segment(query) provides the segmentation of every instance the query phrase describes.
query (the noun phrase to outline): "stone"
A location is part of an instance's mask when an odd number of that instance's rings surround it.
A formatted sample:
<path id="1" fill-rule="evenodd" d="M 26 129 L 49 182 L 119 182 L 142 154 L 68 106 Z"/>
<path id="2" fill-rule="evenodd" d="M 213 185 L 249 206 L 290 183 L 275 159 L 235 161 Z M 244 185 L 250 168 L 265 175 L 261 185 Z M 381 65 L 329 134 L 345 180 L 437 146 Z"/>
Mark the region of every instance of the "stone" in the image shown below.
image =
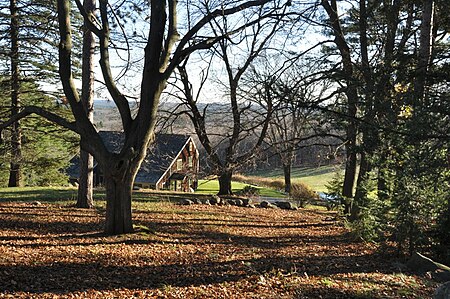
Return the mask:
<path id="1" fill-rule="evenodd" d="M 242 206 L 243 202 L 242 204 L 242 200 L 238 199 L 228 199 L 228 203 L 231 205 L 238 206 Z"/>
<path id="2" fill-rule="evenodd" d="M 292 203 L 288 201 L 277 201 L 279 202 L 275 202 L 275 205 L 280 208 L 282 209 L 289 210 L 295 210 L 297 207 Z"/>
<path id="3" fill-rule="evenodd" d="M 191 200 L 187 199 L 181 199 L 180 202 L 181 205 L 191 205 L 195 203 Z"/>
<path id="4" fill-rule="evenodd" d="M 242 207 L 243 205 L 243 201 L 240 199 L 235 199 L 234 202 L 236 206 Z"/>
<path id="5" fill-rule="evenodd" d="M 263 208 L 267 208 L 270 204 L 270 203 L 266 201 L 262 201 L 260 204 L 261 207 Z"/>
<path id="6" fill-rule="evenodd" d="M 263 201 L 260 203 L 260 207 L 265 208 L 276 208 L 276 206 L 267 201 Z"/>
<path id="7" fill-rule="evenodd" d="M 450 281 L 447 282 L 439 286 L 435 291 L 433 295 L 433 299 L 450 299 Z"/>
<path id="8" fill-rule="evenodd" d="M 244 198 L 242 199 L 243 205 L 244 206 L 248 206 L 252 204 L 252 199 L 250 198 Z"/>
<path id="9" fill-rule="evenodd" d="M 209 200 L 210 204 L 215 205 L 219 205 L 221 203 L 221 199 L 220 197 L 216 195 L 212 195 L 210 199 Z"/>

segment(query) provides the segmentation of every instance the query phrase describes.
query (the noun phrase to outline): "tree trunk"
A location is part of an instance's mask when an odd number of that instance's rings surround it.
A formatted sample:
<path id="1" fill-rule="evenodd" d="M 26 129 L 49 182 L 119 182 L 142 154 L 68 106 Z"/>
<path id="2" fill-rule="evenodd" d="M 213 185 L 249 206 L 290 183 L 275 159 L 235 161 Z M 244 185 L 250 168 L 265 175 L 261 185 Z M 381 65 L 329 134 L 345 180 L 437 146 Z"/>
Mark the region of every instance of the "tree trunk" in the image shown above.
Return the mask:
<path id="1" fill-rule="evenodd" d="M 221 174 L 218 179 L 219 181 L 219 191 L 218 195 L 232 195 L 231 181 L 232 177 L 232 172 L 228 170 L 229 171 L 225 171 L 222 173 Z"/>
<path id="2" fill-rule="evenodd" d="M 110 176 L 105 176 L 106 198 L 107 203 L 106 210 L 106 216 L 105 233 L 109 235 L 114 235 L 118 234 L 129 233 L 133 231 L 131 207 L 132 191 L 133 180 L 132 176 L 126 175 L 121 179 L 117 179 Z M 109 173 L 107 168 L 105 173 Z"/>
<path id="3" fill-rule="evenodd" d="M 95 41 L 92 32 L 87 29 L 87 25 L 85 23 L 84 28 L 82 56 L 82 102 L 89 120 L 93 123 L 93 109 L 94 77 L 93 62 L 95 47 Z M 94 206 L 93 197 L 93 171 L 94 159 L 89 153 L 84 151 L 80 148 L 80 172 L 78 194 L 76 206 L 82 208 L 91 208 Z M 84 0 L 83 6 L 88 14 L 94 12 L 95 8 L 95 0 Z"/>
<path id="4" fill-rule="evenodd" d="M 414 83 L 414 91 L 416 100 L 421 101 L 425 97 L 426 83 L 426 79 L 430 63 L 431 63 L 431 58 L 433 43 L 433 33 L 434 11 L 434 1 L 428 0 L 423 0 L 423 7 L 421 24 L 420 31 L 420 42 L 415 82 Z"/>
<path id="5" fill-rule="evenodd" d="M 350 217 L 349 221 L 355 221 L 361 218 L 360 217 L 361 207 L 367 207 L 367 194 L 368 196 L 367 184 L 369 177 L 370 168 L 371 168 L 370 164 L 365 153 L 361 153 L 361 160 L 359 172 L 358 176 L 357 187 L 353 204 L 352 205 Z"/>
<path id="6" fill-rule="evenodd" d="M 382 153 L 378 164 L 377 187 L 377 193 L 379 200 L 387 202 L 391 197 L 391 187 L 389 183 L 389 172 L 387 162 L 388 164 L 388 154 L 386 153 L 386 149 L 383 149 L 383 153 Z"/>
<path id="7" fill-rule="evenodd" d="M 291 164 L 284 164 L 283 167 L 284 178 L 285 184 L 285 191 L 288 195 L 290 193 L 291 189 Z"/>
<path id="8" fill-rule="evenodd" d="M 80 150 L 80 173 L 78 190 L 78 194 L 76 206 L 80 208 L 94 208 L 93 193 L 93 172 L 94 160 L 92 156 L 87 151 Z"/>
<path id="9" fill-rule="evenodd" d="M 346 158 L 345 171 L 343 187 L 342 193 L 344 197 L 352 198 L 353 196 L 353 189 L 356 176 L 357 162 L 357 155 L 355 151 L 353 144 L 352 146 L 346 146 Z"/>
<path id="10" fill-rule="evenodd" d="M 11 114 L 13 116 L 19 112 L 20 108 L 20 98 L 19 96 L 20 92 L 19 69 L 19 35 L 18 10 L 15 0 L 10 0 L 11 26 L 10 32 L 11 36 L 11 109 Z M 21 143 L 21 131 L 20 122 L 18 121 L 12 125 L 11 140 L 11 158 L 9 179 L 8 186 L 11 187 L 16 187 L 21 185 L 21 162 L 22 158 Z"/>
<path id="11" fill-rule="evenodd" d="M 321 3 L 326 11 L 333 29 L 334 41 L 340 53 L 342 59 L 343 75 L 347 85 L 345 93 L 347 97 L 347 114 L 348 122 L 346 130 L 346 163 L 344 181 L 342 195 L 348 198 L 353 197 L 353 188 L 356 176 L 357 156 L 356 150 L 358 125 L 357 127 L 356 118 L 359 98 L 356 83 L 359 79 L 355 78 L 354 73 L 352 60 L 351 49 L 345 39 L 345 35 L 341 26 L 340 16 L 338 13 L 337 1 L 335 0 L 328 1 L 322 0 Z"/>

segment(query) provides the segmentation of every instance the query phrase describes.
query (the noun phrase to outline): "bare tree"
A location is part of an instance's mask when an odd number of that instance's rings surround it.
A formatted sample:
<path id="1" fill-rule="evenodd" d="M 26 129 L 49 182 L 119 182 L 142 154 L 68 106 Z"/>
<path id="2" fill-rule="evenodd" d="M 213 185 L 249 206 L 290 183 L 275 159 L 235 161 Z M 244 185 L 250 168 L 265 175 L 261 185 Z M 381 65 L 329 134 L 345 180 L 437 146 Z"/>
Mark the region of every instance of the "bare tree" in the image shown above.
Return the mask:
<path id="1" fill-rule="evenodd" d="M 235 40 L 230 39 L 220 39 L 214 53 L 223 65 L 226 79 L 220 79 L 220 85 L 226 88 L 226 103 L 222 102 L 221 107 L 226 109 L 220 112 L 223 120 L 216 120 L 210 128 L 207 122 L 211 112 L 207 106 L 202 110 L 199 101 L 199 95 L 208 77 L 204 77 L 195 97 L 193 89 L 185 63 L 179 66 L 178 70 L 182 84 L 182 96 L 179 96 L 185 109 L 181 112 L 189 115 L 197 135 L 207 154 L 213 170 L 218 177 L 219 183 L 219 195 L 225 195 L 232 194 L 231 183 L 233 172 L 239 167 L 255 157 L 260 150 L 267 132 L 273 109 L 272 99 L 268 97 L 251 98 L 244 95 L 247 91 L 243 93 L 241 83 L 243 76 L 251 67 L 257 58 L 266 50 L 279 27 L 288 6 L 284 6 L 283 13 L 269 14 L 263 9 L 259 10 L 254 16 L 243 15 L 242 18 L 251 20 L 252 26 L 237 36 Z M 229 29 L 230 24 L 226 22 L 213 22 L 210 27 L 216 36 L 223 36 Z M 242 145 L 250 139 L 254 142 L 250 145 L 246 145 L 244 151 Z"/>
<path id="2" fill-rule="evenodd" d="M 89 28 L 99 38 L 100 65 L 106 87 L 120 113 L 124 134 L 124 140 L 119 154 L 108 151 L 96 129 L 87 115 L 74 83 L 71 52 L 72 46 L 72 28 L 70 18 L 70 0 L 58 0 L 58 14 L 60 38 L 59 49 L 59 71 L 65 95 L 71 108 L 75 121 L 68 120 L 35 106 L 24 107 L 20 112 L 0 126 L 3 128 L 32 113 L 36 113 L 81 135 L 81 147 L 94 156 L 104 174 L 106 193 L 106 222 L 105 231 L 110 234 L 118 234 L 133 231 L 131 212 L 131 198 L 133 182 L 142 161 L 146 154 L 149 143 L 154 139 L 154 130 L 159 99 L 168 79 L 174 70 L 188 55 L 197 50 L 211 48 L 215 43 L 230 37 L 230 31 L 219 35 L 210 36 L 209 30 L 204 30 L 205 25 L 218 18 L 225 18 L 246 9 L 258 9 L 264 6 L 267 12 L 278 9 L 277 3 L 265 0 L 234 2 L 228 6 L 208 9 L 207 13 L 200 15 L 186 30 L 178 28 L 177 13 L 177 2 L 173 0 L 150 0 L 150 13 L 148 38 L 146 42 L 139 103 L 139 110 L 134 118 L 130 111 L 130 105 L 127 99 L 117 86 L 112 75 L 110 59 L 110 19 L 111 7 L 107 1 L 99 1 L 99 20 L 95 15 L 87 13 L 80 1 L 75 1 Z M 245 20 L 241 20 L 241 28 L 248 26 Z"/>
<path id="3" fill-rule="evenodd" d="M 298 149 L 314 145 L 331 146 L 325 142 L 326 137 L 331 137 L 330 141 L 333 140 L 332 144 L 336 144 L 341 141 L 341 136 L 330 128 L 330 124 L 324 121 L 324 114 L 318 109 L 323 103 L 328 86 L 325 79 L 318 81 L 309 82 L 306 78 L 297 73 L 296 77 L 286 76 L 282 76 L 275 83 L 266 86 L 276 99 L 277 107 L 273 114 L 266 140 L 269 146 L 279 155 L 283 168 L 285 187 L 285 192 L 290 194 L 291 188 L 291 169 L 295 159 Z"/>

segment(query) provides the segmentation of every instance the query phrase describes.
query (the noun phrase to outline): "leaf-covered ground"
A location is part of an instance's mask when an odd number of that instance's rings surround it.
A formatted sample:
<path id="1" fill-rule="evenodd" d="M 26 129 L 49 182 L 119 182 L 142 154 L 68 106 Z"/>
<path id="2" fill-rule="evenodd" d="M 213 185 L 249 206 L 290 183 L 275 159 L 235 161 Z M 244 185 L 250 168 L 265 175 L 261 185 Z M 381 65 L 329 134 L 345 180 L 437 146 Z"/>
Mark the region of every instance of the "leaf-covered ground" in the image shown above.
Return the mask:
<path id="1" fill-rule="evenodd" d="M 400 272 L 391 256 L 382 252 L 374 245 L 352 241 L 345 227 L 336 221 L 333 214 L 308 210 L 290 211 L 197 205 L 191 206 L 178 206 L 168 202 L 148 204 L 140 200 L 134 204 L 134 221 L 139 226 L 136 233 L 119 236 L 106 236 L 102 234 L 104 214 L 103 209 L 85 210 L 46 202 L 40 205 L 27 202 L 0 202 L 0 298 L 373 298 L 429 298 L 436 284 L 425 279 Z"/>

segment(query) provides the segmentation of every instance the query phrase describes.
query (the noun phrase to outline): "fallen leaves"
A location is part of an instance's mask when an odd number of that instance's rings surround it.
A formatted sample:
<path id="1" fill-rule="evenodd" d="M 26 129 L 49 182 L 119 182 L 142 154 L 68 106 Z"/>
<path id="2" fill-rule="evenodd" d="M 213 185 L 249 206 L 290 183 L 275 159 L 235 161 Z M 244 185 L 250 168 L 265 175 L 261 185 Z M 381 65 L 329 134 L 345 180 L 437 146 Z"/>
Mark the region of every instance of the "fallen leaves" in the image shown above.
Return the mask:
<path id="1" fill-rule="evenodd" d="M 85 210 L 43 203 L 37 206 L 24 203 L 0 203 L 0 298 L 203 298 L 419 298 L 428 296 L 435 285 L 421 278 L 397 273 L 388 257 L 378 254 L 373 246 L 350 240 L 345 228 L 337 222 L 329 221 L 332 217 L 330 213 L 305 210 L 293 211 L 207 206 L 177 206 L 164 202 L 156 210 L 141 203 L 134 210 L 135 223 L 141 228 L 137 233 L 120 236 L 106 236 L 102 234 L 103 218 L 102 210 Z"/>

